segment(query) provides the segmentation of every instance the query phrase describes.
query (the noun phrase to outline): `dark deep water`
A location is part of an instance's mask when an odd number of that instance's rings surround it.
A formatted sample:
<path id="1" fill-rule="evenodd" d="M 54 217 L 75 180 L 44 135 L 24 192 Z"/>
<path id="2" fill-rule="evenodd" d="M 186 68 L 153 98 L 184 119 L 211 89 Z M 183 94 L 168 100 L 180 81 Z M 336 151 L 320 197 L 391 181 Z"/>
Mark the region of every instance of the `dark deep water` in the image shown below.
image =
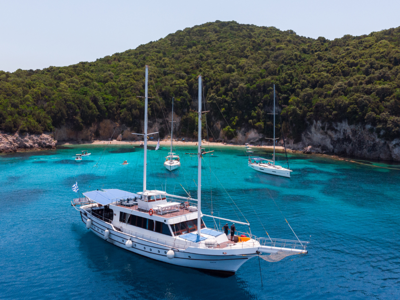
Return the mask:
<path id="1" fill-rule="evenodd" d="M 83 146 L 93 154 L 77 164 L 72 156 L 80 150 L 77 146 L 51 151 L 0 156 L 1 207 L 0 214 L 0 299 L 128 299 L 135 298 L 158 299 L 372 299 L 400 299 L 400 166 L 381 163 L 357 164 L 312 156 L 290 155 L 290 166 L 294 171 L 291 179 L 280 178 L 255 172 L 247 167 L 247 159 L 242 148 L 215 148 L 214 156 L 207 154 L 203 160 L 203 211 L 231 219 L 245 220 L 242 213 L 251 224 L 253 234 L 265 236 L 262 224 L 272 237 L 295 239 L 285 221 L 285 216 L 301 240 L 310 240 L 309 255 L 300 257 L 293 256 L 276 263 L 260 262 L 264 287 L 261 286 L 259 261 L 254 259 L 243 265 L 236 275 L 228 278 L 219 278 L 194 270 L 172 266 L 129 253 L 104 241 L 87 231 L 78 214 L 70 205 L 70 200 L 77 195 L 70 188 L 77 180 L 81 192 L 101 188 L 118 188 L 136 192 L 142 189 L 143 149 L 111 145 L 105 146 Z M 170 193 L 185 194 L 180 184 L 194 196 L 196 192 L 197 170 L 197 157 L 183 154 L 194 151 L 194 147 L 178 147 L 175 151 L 181 156 L 182 168 L 171 174 L 163 168 L 163 161 L 169 149 L 163 146 L 159 151 L 148 151 L 148 189 L 167 189 Z M 284 164 L 284 156 L 278 155 L 279 162 Z M 129 165 L 122 165 L 123 160 L 128 160 Z M 237 210 L 230 196 L 242 212 Z M 208 219 L 208 227 L 214 224 Z"/>

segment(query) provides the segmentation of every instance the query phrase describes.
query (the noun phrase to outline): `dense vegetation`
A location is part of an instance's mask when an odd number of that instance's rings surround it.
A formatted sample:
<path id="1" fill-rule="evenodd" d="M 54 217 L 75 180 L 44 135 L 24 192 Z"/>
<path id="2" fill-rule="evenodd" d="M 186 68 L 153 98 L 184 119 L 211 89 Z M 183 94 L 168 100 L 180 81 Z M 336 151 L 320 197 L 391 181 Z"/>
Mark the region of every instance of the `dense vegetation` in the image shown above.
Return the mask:
<path id="1" fill-rule="evenodd" d="M 389 140 L 400 135 L 400 27 L 357 37 L 347 36 L 331 41 L 321 37 L 316 40 L 299 36 L 292 31 L 281 31 L 272 27 L 261 27 L 218 21 L 179 31 L 155 42 L 142 45 L 135 49 L 105 57 L 94 62 L 83 62 L 67 67 L 51 67 L 41 70 L 17 71 L 13 73 L 0 71 L 0 129 L 10 133 L 14 131 L 40 133 L 67 124 L 79 130 L 94 122 L 109 118 L 138 130 L 143 116 L 143 98 L 136 97 L 144 95 L 144 65 L 150 65 L 150 107 L 150 121 L 156 117 L 163 118 L 170 109 L 171 98 L 175 96 L 175 111 L 182 116 L 180 134 L 190 136 L 196 133 L 194 103 L 197 97 L 197 75 L 204 75 L 204 93 L 207 100 L 207 109 L 211 111 L 208 125 L 221 121 L 225 135 L 231 139 L 240 128 L 254 128 L 269 135 L 272 125 L 270 112 L 272 105 L 272 87 L 275 82 L 285 132 L 297 138 L 313 120 L 319 120 L 329 125 L 344 120 L 354 124 L 370 124 L 379 135 Z"/>

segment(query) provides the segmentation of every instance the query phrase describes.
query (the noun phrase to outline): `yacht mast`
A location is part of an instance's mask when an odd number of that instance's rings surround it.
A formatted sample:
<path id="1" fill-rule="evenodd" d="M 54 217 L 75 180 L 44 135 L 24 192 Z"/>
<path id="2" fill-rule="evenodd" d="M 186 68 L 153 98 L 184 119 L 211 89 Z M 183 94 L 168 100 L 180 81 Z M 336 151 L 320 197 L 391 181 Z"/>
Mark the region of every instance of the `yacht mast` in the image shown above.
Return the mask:
<path id="1" fill-rule="evenodd" d="M 201 135 L 202 125 L 202 112 L 201 108 L 202 104 L 202 79 L 201 75 L 199 75 L 198 80 L 198 178 L 197 191 L 198 211 L 197 228 L 197 232 L 198 238 L 200 241 L 201 227 L 201 162 L 202 158 L 201 151 L 201 141 L 202 133 Z"/>
<path id="2" fill-rule="evenodd" d="M 275 83 L 273 86 L 273 93 L 274 91 L 273 100 L 273 163 L 275 166 Z"/>
<path id="3" fill-rule="evenodd" d="M 147 189 L 146 183 L 147 175 L 147 141 L 148 121 L 148 65 L 146 65 L 145 68 L 145 98 L 144 127 L 144 160 L 143 181 L 143 191 L 144 193 Z"/>
<path id="4" fill-rule="evenodd" d="M 173 153 L 172 155 L 173 149 L 173 112 L 174 102 L 174 98 L 172 98 L 172 114 L 171 129 L 171 139 L 170 154 L 170 161 L 171 161 L 173 157 L 172 158 Z"/>

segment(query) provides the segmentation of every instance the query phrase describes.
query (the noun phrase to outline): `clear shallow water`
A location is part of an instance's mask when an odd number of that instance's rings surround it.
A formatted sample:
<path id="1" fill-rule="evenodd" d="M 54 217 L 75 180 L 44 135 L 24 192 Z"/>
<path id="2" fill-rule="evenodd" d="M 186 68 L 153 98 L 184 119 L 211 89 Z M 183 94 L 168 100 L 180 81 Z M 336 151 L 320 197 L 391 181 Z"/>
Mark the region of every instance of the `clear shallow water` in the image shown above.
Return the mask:
<path id="1" fill-rule="evenodd" d="M 234 277 L 226 278 L 214 277 L 195 270 L 177 267 L 134 255 L 107 243 L 87 231 L 78 214 L 70 205 L 70 200 L 77 195 L 70 188 L 77 180 L 81 192 L 99 188 L 119 188 L 135 192 L 142 189 L 143 150 L 124 146 L 84 146 L 93 154 L 77 164 L 72 156 L 82 148 L 73 147 L 52 151 L 6 155 L 0 156 L 0 299 L 71 299 L 97 299 L 102 298 L 129 299 L 136 298 L 159 299 L 204 299 L 208 298 L 233 299 L 400 299 L 400 186 L 400 166 L 377 163 L 357 164 L 311 156 L 290 155 L 290 166 L 294 171 L 291 179 L 274 177 L 256 172 L 247 167 L 247 159 L 242 148 L 215 148 L 215 155 L 207 155 L 203 160 L 203 211 L 234 219 L 245 220 L 224 190 L 228 193 L 250 223 L 254 235 L 265 236 L 263 225 L 272 237 L 295 239 L 283 217 L 286 217 L 301 240 L 311 240 L 308 256 L 287 258 L 279 263 L 260 262 L 263 282 L 261 287 L 259 261 L 254 259 L 243 265 Z M 175 150 L 181 156 L 182 168 L 171 174 L 162 165 L 169 148 L 164 147 L 157 151 L 149 151 L 148 172 L 148 188 L 166 189 L 170 192 L 185 195 L 181 185 L 192 194 L 196 196 L 197 158 L 183 153 L 195 151 L 194 147 L 180 147 Z M 123 166 L 123 160 L 128 160 L 129 165 Z M 208 219 L 207 226 L 214 226 Z"/>

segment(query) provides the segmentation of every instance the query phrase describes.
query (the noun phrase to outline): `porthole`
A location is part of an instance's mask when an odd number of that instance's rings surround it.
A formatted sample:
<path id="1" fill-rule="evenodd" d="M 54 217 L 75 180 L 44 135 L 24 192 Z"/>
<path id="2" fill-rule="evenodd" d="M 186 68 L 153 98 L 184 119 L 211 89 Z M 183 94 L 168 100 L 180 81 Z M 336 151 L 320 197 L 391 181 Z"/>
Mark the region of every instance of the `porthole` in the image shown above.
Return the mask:
<path id="1" fill-rule="evenodd" d="M 158 253 L 160 253 L 160 250 L 158 250 Z"/>
<path id="2" fill-rule="evenodd" d="M 188 258 L 191 258 L 191 256 L 188 256 Z"/>
<path id="3" fill-rule="evenodd" d="M 150 248 L 150 251 L 152 251 L 152 248 Z"/>
<path id="4" fill-rule="evenodd" d="M 124 240 L 121 241 L 124 242 Z"/>
<path id="5" fill-rule="evenodd" d="M 164 251 L 165 254 L 168 252 Z"/>
<path id="6" fill-rule="evenodd" d="M 136 247 L 136 244 L 134 244 L 134 247 Z"/>
<path id="7" fill-rule="evenodd" d="M 146 247 L 143 248 L 146 249 Z"/>

